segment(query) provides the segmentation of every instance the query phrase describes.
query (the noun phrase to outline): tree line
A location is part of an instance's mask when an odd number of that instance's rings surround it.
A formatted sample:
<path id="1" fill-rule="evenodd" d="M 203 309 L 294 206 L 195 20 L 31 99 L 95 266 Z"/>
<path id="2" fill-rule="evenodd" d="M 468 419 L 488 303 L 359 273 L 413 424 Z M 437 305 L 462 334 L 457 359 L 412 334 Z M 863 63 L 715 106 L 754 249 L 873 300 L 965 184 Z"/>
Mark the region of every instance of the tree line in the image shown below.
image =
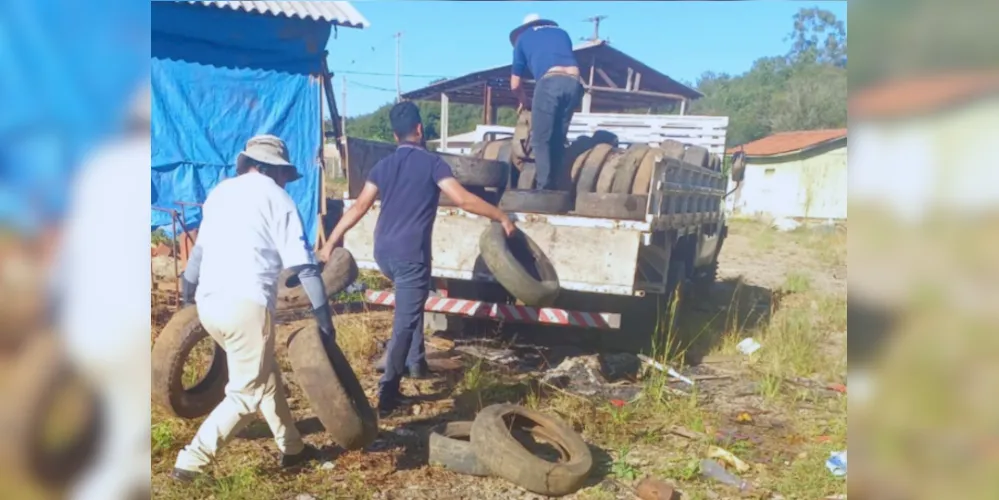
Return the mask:
<path id="1" fill-rule="evenodd" d="M 792 18 L 792 27 L 787 37 L 789 48 L 786 54 L 763 57 L 755 61 L 750 70 L 737 76 L 725 73 L 705 72 L 694 82 L 687 82 L 706 96 L 690 104 L 689 114 L 729 116 L 728 145 L 738 145 L 781 131 L 846 127 L 847 120 L 847 37 L 845 24 L 829 11 L 816 8 L 803 8 Z M 369 114 L 348 119 L 346 125 L 347 135 L 390 142 L 393 138 L 388 118 L 391 102 Z M 449 133 L 453 135 L 473 130 L 482 120 L 482 105 L 452 104 L 449 109 Z M 429 141 L 440 137 L 440 102 L 418 102 L 424 121 L 424 131 Z M 499 124 L 512 126 L 515 122 L 515 111 L 509 108 L 501 108 L 496 115 Z M 650 110 L 633 110 L 643 114 Z M 665 108 L 657 112 L 672 112 Z"/>

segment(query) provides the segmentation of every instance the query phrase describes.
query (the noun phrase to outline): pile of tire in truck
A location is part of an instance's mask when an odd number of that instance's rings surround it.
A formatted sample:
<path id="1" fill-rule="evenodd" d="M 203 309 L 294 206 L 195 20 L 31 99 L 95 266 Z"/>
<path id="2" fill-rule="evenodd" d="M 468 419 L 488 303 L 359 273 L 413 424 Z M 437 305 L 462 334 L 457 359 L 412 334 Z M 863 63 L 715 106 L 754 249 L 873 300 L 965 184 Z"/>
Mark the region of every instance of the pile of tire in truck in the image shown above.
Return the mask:
<path id="1" fill-rule="evenodd" d="M 654 147 L 644 144 L 619 145 L 617 135 L 600 129 L 591 136 L 581 136 L 568 145 L 564 153 L 563 177 L 557 180 L 558 190 L 536 192 L 534 158 L 530 142 L 530 114 L 523 113 L 517 124 L 513 137 L 483 141 L 473 147 L 471 156 L 479 159 L 500 161 L 513 166 L 503 184 L 499 182 L 492 186 L 476 184 L 477 194 L 507 210 L 539 213 L 564 214 L 621 219 L 644 219 L 647 213 L 657 159 L 673 159 L 667 177 L 691 179 L 694 185 L 715 190 L 724 189 L 726 180 L 722 172 L 722 159 L 702 147 L 668 139 Z M 706 196 L 704 210 L 717 210 L 717 204 L 711 205 L 711 196 Z M 448 206 L 450 200 L 443 200 L 442 205 Z"/>

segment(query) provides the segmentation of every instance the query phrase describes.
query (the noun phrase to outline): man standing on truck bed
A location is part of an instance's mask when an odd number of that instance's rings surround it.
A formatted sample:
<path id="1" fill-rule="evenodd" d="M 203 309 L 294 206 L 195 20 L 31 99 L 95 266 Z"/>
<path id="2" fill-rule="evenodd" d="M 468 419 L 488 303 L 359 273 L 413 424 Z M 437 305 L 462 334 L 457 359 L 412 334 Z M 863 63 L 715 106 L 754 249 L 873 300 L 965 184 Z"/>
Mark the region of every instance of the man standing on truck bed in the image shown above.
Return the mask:
<path id="1" fill-rule="evenodd" d="M 527 98 L 522 82 L 529 70 L 536 82 L 531 105 L 531 138 L 536 170 L 536 188 L 542 190 L 555 190 L 562 172 L 565 143 L 573 113 L 583 98 L 583 86 L 569 35 L 553 21 L 541 19 L 536 13 L 525 16 L 524 23 L 510 32 L 510 42 L 514 46 L 511 81 L 511 89 L 518 99 L 521 110 L 527 107 Z"/>
<path id="2" fill-rule="evenodd" d="M 387 348 L 388 353 L 385 370 L 380 381 L 378 407 L 380 416 L 387 416 L 404 403 L 399 387 L 403 375 L 418 378 L 424 376 L 427 370 L 423 337 L 424 306 L 431 286 L 432 231 L 438 209 L 440 192 L 444 192 L 461 209 L 501 223 L 508 236 L 516 229 L 506 214 L 463 188 L 454 178 L 450 167 L 439 156 L 425 150 L 422 123 L 418 107 L 411 101 L 397 103 L 390 111 L 389 118 L 398 147 L 393 154 L 379 161 L 370 172 L 366 183 L 354 204 L 346 211 L 333 230 L 320 256 L 327 259 L 340 240 L 371 208 L 377 196 L 381 193 L 381 211 L 376 224 L 374 242 L 374 257 L 382 273 L 394 282 L 395 290 L 395 308 L 392 335 Z"/>

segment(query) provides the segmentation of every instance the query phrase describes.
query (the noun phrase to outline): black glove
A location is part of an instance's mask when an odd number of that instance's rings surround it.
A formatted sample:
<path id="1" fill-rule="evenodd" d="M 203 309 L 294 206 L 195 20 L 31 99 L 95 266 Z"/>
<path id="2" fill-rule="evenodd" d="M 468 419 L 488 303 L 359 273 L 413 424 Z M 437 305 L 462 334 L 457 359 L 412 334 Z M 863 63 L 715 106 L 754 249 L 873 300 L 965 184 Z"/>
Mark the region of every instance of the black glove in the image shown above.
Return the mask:
<path id="1" fill-rule="evenodd" d="M 332 315 L 328 303 L 312 310 L 324 345 L 334 345 L 336 340 L 336 334 L 332 319 Z"/>
<path id="2" fill-rule="evenodd" d="M 184 306 L 186 306 L 195 304 L 195 294 L 197 286 L 196 284 L 189 281 L 185 278 L 182 277 L 181 304 Z"/>

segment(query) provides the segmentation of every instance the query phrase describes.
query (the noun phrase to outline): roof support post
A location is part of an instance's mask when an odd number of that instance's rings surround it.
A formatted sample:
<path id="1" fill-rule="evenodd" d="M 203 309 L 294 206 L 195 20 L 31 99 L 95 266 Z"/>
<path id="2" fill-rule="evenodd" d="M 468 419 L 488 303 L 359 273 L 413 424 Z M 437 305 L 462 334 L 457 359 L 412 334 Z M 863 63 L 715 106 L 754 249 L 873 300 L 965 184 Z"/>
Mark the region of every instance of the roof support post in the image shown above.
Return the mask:
<path id="1" fill-rule="evenodd" d="M 582 99 L 581 109 L 581 113 L 586 114 L 592 113 L 591 112 L 592 94 L 591 89 L 587 88 Z"/>
<path id="2" fill-rule="evenodd" d="M 446 150 L 448 147 L 449 121 L 449 98 L 445 93 L 441 93 L 441 129 L 440 146 L 441 150 Z"/>
<path id="3" fill-rule="evenodd" d="M 681 99 L 680 104 L 680 114 L 681 116 L 686 114 L 686 109 L 687 99 Z"/>
<path id="4" fill-rule="evenodd" d="M 482 124 L 489 124 L 490 117 L 492 114 L 492 88 L 487 81 L 484 85 L 484 98 L 483 113 L 483 117 Z"/>

